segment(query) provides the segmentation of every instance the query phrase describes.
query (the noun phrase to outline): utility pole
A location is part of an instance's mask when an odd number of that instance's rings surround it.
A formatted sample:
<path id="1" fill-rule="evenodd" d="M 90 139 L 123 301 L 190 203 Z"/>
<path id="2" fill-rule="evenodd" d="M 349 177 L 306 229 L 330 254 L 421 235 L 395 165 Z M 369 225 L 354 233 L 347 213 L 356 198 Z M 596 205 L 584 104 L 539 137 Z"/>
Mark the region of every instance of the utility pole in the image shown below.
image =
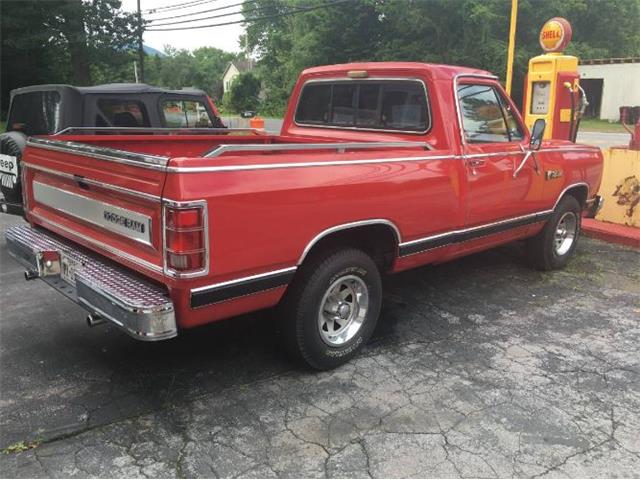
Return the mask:
<path id="1" fill-rule="evenodd" d="M 515 39 L 517 19 L 518 4 L 518 0 L 512 0 L 510 24 L 508 51 L 507 67 L 506 82 L 506 91 L 509 96 L 511 95 L 512 80 L 513 74 L 514 53 L 515 49 Z"/>
<path id="2" fill-rule="evenodd" d="M 137 0 L 137 6 L 138 28 L 138 49 L 140 68 L 140 82 L 145 83 L 144 62 L 143 37 L 143 31 L 141 9 L 141 0 Z"/>

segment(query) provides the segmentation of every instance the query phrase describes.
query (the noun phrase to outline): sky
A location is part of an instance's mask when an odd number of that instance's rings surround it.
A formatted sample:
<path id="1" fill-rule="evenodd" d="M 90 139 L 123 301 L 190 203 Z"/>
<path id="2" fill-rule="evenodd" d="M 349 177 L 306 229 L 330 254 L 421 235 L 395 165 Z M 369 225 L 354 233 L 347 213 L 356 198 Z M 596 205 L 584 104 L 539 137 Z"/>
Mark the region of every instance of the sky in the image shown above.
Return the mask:
<path id="1" fill-rule="evenodd" d="M 245 32 L 242 23 L 220 27 L 185 30 L 153 32 L 145 31 L 143 39 L 144 44 L 164 52 L 164 46 L 169 45 L 176 48 L 191 50 L 205 46 L 210 46 L 231 52 L 238 52 L 242 49 L 239 44 L 239 36 Z M 227 9 L 223 9 L 198 15 L 175 18 L 179 15 L 199 12 L 241 3 L 241 0 L 141 0 L 141 8 L 144 18 L 148 20 L 162 18 L 162 24 L 174 21 L 190 20 L 194 18 L 221 15 L 240 11 L 241 7 L 237 6 Z M 238 14 L 201 21 L 162 27 L 169 28 L 187 26 L 206 25 L 241 20 L 242 16 Z M 144 11 L 156 8 L 168 7 L 189 2 L 190 1 L 198 1 L 202 3 L 191 6 L 187 6 L 170 10 L 160 10 L 153 13 Z M 137 11 L 137 0 L 122 0 L 122 10 L 133 12 Z M 146 28 L 153 28 L 148 24 Z"/>

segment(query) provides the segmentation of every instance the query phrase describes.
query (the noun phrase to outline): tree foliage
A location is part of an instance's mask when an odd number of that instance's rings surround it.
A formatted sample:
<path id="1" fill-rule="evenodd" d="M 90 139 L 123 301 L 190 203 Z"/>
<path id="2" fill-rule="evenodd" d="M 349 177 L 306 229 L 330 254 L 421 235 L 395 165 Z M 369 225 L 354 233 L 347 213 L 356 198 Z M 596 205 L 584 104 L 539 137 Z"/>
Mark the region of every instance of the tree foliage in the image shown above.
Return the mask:
<path id="1" fill-rule="evenodd" d="M 378 61 L 397 60 L 456 64 L 475 67 L 491 71 L 504 79 L 511 3 L 506 0 L 353 0 L 299 14 L 250 22 L 256 14 L 246 9 L 248 43 L 259 60 L 258 68 L 266 90 L 265 109 L 273 113 L 281 113 L 297 76 L 302 69 L 315 65 L 359 61 Z M 521 87 L 529 58 L 541 53 L 538 41 L 539 29 L 548 18 L 559 16 L 567 18 L 573 26 L 573 40 L 566 53 L 584 58 L 640 56 L 640 0 L 520 0 L 519 7 L 513 96 L 519 101 L 522 91 Z M 261 15 L 277 15 L 302 6 L 327 4 L 329 0 L 257 0 Z"/>
<path id="2" fill-rule="evenodd" d="M 233 81 L 228 96 L 225 96 L 224 103 L 232 112 L 241 112 L 247 110 L 257 110 L 259 103 L 259 95 L 261 86 L 261 82 L 255 75 L 250 72 L 240 73 Z"/>
<path id="3" fill-rule="evenodd" d="M 2 118 L 6 112 L 10 90 L 27 85 L 54 83 L 85 85 L 115 82 L 135 82 L 134 61 L 138 61 L 137 46 L 138 25 L 135 15 L 122 11 L 120 0 L 0 0 L 1 63 L 0 76 L 1 92 L 0 103 Z M 216 48 L 204 47 L 193 51 L 179 50 L 166 46 L 167 55 L 163 57 L 146 57 L 145 82 L 170 88 L 195 87 L 203 89 L 215 98 L 222 97 L 222 76 L 227 64 L 237 56 Z"/>
<path id="4" fill-rule="evenodd" d="M 127 52 L 135 42 L 137 31 L 137 22 L 134 15 L 122 11 L 120 0 L 1 0 L 0 5 L 1 63 L 2 110 L 7 108 L 8 92 L 17 87 L 41 83 L 72 83 L 78 85 L 92 84 L 92 74 L 95 69 L 116 68 L 123 62 L 128 61 Z"/>

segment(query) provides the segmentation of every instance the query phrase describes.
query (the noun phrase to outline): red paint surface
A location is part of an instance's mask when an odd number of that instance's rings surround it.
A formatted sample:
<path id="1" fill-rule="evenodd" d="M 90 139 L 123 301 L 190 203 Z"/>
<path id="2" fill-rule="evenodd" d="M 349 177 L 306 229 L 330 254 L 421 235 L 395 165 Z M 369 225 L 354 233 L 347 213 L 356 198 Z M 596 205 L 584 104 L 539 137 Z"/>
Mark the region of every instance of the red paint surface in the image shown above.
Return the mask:
<path id="1" fill-rule="evenodd" d="M 98 159 L 27 147 L 24 158 L 29 163 L 177 201 L 206 200 L 208 204 L 210 275 L 179 281 L 147 268 L 136 266 L 50 224 L 55 221 L 87 238 L 93 239 L 162 267 L 161 202 L 141 199 L 95 187 L 86 188 L 73 181 L 29 169 L 26 182 L 30 208 L 27 219 L 95 250 L 169 287 L 180 327 L 190 327 L 275 305 L 285 291 L 284 287 L 192 310 L 189 306 L 190 289 L 295 266 L 308 244 L 321 232 L 336 225 L 372 219 L 387 219 L 398 227 L 403 242 L 553 208 L 565 186 L 581 182 L 588 182 L 591 197 L 598 191 L 602 170 L 601 150 L 584 146 L 578 151 L 536 152 L 540 171 L 538 175 L 531 160 L 515 180 L 512 173 L 525 154 L 507 155 L 528 146 L 528 133 L 523 142 L 510 144 L 462 145 L 454 99 L 453 79 L 456 74 L 483 74 L 487 72 L 457 67 L 411 63 L 366 63 L 313 68 L 304 72 L 295 86 L 281 136 L 267 135 L 170 135 L 56 136 L 56 140 L 69 140 L 113 148 L 169 156 L 171 167 L 260 165 L 317 162 L 316 166 L 198 173 L 167 173 L 111 163 Z M 296 126 L 291 119 L 303 82 L 313 78 L 346 78 L 349 70 L 368 70 L 370 77 L 418 78 L 427 84 L 433 128 L 425 134 L 370 132 Z M 153 245 L 146 246 L 34 202 L 30 184 L 33 179 L 149 215 L 152 219 Z M 203 153 L 219 144 L 248 143 L 367 141 L 390 141 L 397 140 L 429 142 L 434 148 L 354 150 L 341 153 L 326 150 L 274 152 L 231 152 L 215 158 L 202 158 Z M 541 228 L 540 223 L 396 259 L 392 270 L 397 271 L 433 262 L 441 262 L 533 234 Z M 473 174 L 462 155 L 505 153 L 490 157 Z M 570 142 L 553 140 L 544 143 L 543 148 L 576 148 Z M 382 162 L 324 166 L 322 162 L 374 160 Z M 544 170 L 562 170 L 562 177 L 545 181 Z M 518 115 L 523 131 L 528 131 Z M 487 81 L 500 89 L 498 82 Z"/>

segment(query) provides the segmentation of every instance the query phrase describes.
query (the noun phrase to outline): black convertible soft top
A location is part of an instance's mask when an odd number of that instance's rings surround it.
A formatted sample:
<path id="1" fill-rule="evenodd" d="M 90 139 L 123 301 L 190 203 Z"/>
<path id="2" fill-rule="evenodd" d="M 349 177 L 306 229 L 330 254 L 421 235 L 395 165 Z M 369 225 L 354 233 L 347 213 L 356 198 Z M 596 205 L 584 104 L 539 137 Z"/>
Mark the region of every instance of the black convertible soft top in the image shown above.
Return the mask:
<path id="1" fill-rule="evenodd" d="M 178 90 L 172 90 L 141 83 L 112 83 L 85 87 L 74 86 L 65 84 L 48 84 L 27 86 L 12 90 L 11 95 L 33 92 L 57 90 L 59 91 L 66 90 L 71 90 L 81 94 L 129 94 L 156 93 L 160 94 L 191 95 L 200 95 L 205 96 L 207 93 L 202 90 L 194 88 L 186 88 Z"/>

